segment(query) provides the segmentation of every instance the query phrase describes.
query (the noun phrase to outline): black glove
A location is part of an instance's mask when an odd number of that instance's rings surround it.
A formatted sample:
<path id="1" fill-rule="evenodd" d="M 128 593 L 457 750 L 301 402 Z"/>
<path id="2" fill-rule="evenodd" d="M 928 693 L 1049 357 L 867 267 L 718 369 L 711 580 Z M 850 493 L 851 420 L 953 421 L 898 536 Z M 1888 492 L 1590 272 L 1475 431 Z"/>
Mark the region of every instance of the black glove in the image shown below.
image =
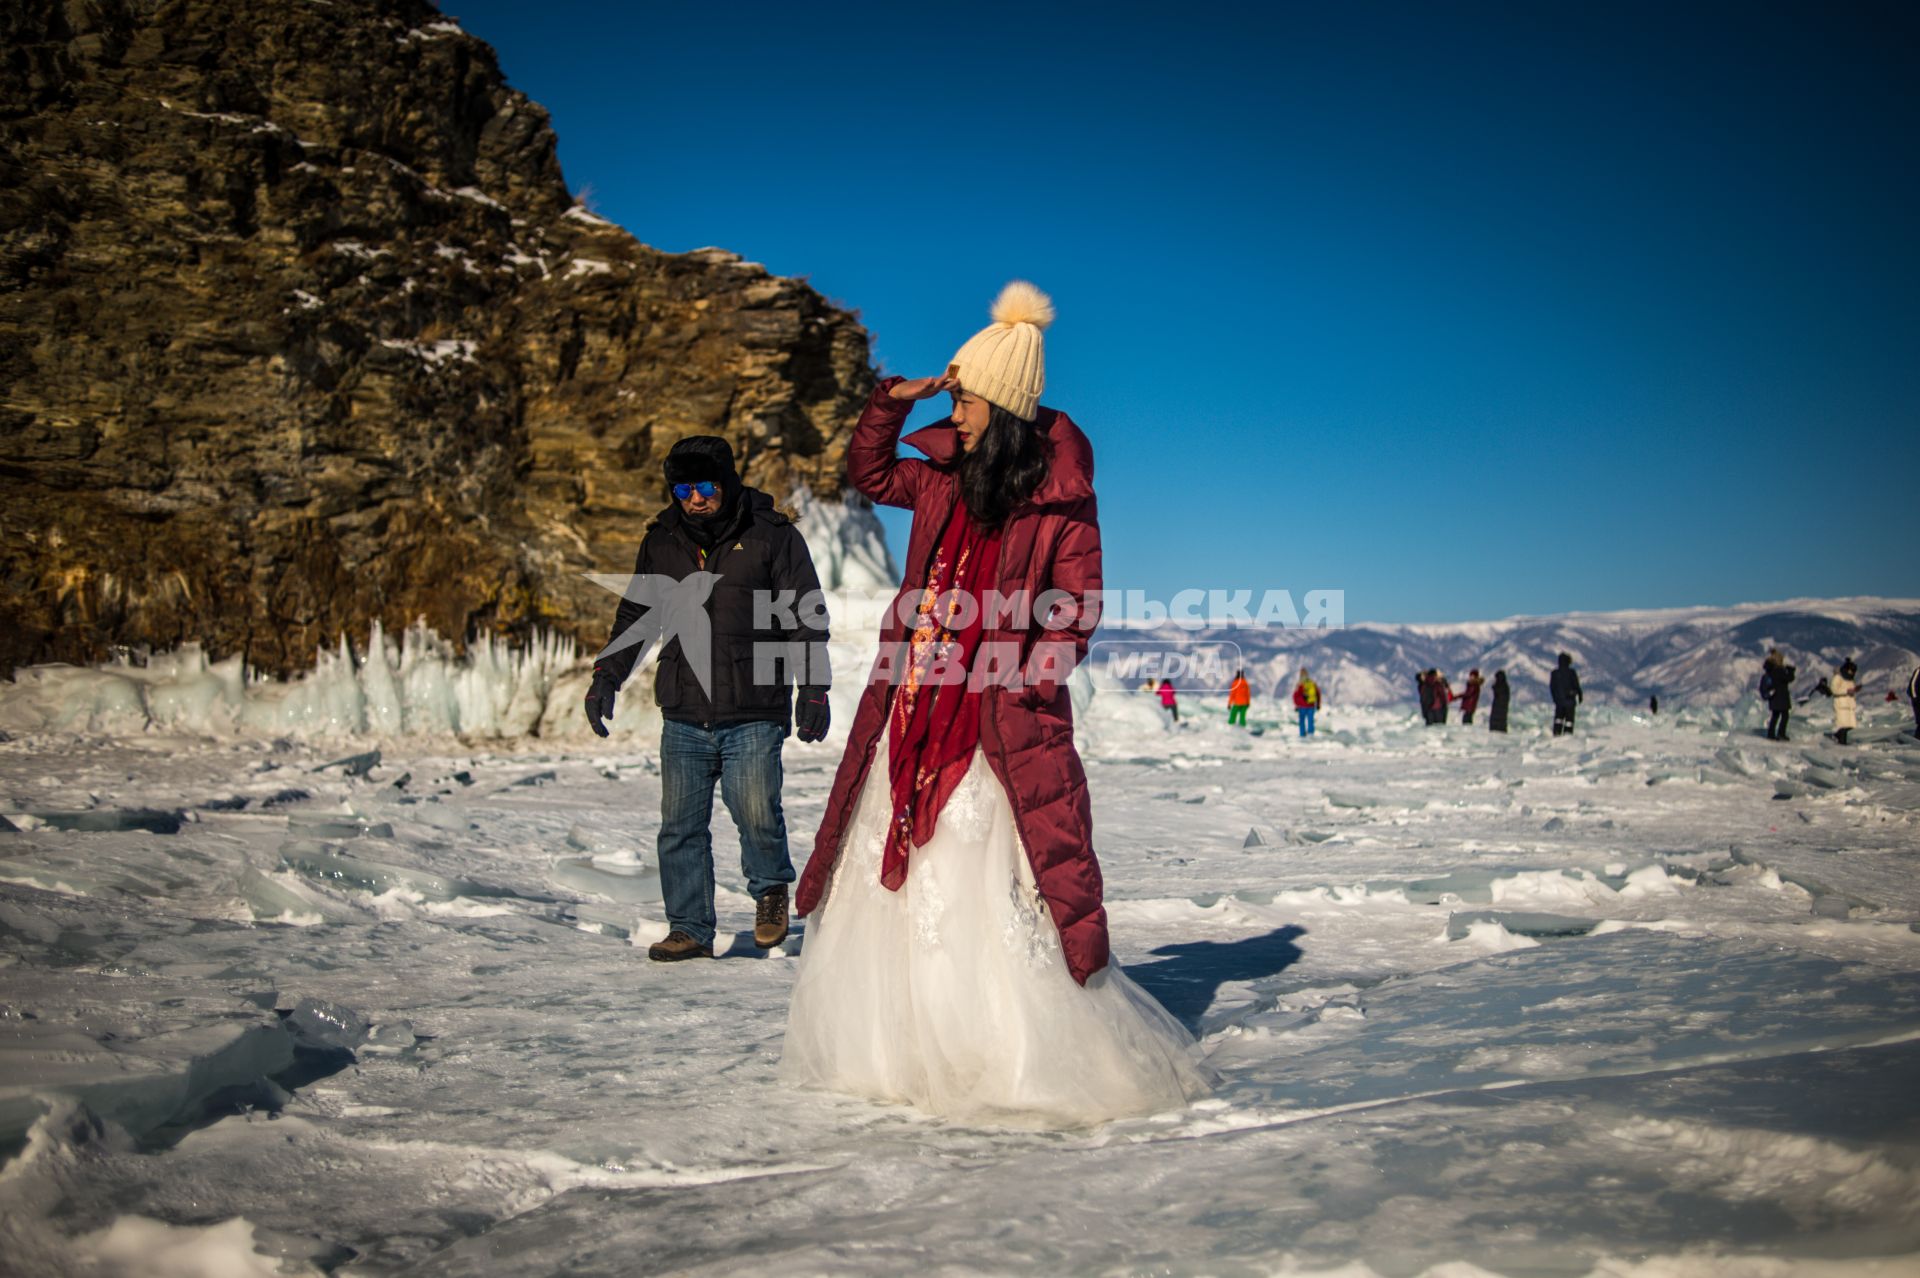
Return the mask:
<path id="1" fill-rule="evenodd" d="M 830 707 L 827 688 L 819 686 L 801 686 L 798 691 L 795 707 L 795 723 L 797 735 L 802 742 L 817 742 L 823 740 L 827 734 L 830 721 Z"/>
<path id="2" fill-rule="evenodd" d="M 585 699 L 585 711 L 592 730 L 603 738 L 610 735 L 603 721 L 613 716 L 618 682 L 610 673 L 596 668 L 594 678 Z"/>

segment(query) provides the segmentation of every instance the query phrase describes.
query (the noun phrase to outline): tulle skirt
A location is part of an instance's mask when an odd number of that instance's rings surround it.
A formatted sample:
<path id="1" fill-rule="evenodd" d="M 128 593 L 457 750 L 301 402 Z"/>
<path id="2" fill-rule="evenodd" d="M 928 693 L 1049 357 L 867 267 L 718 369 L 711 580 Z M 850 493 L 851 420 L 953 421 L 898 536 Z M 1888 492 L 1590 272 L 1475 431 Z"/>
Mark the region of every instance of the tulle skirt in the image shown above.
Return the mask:
<path id="1" fill-rule="evenodd" d="M 1039 894 L 1004 791 L 980 752 L 940 816 L 934 838 L 911 852 L 906 883 L 895 893 L 879 883 L 879 863 L 889 812 L 887 746 L 882 739 L 824 900 L 807 927 L 786 1036 L 780 1076 L 791 1084 L 910 1104 L 940 1117 L 1024 1127 L 1072 1127 L 1178 1107 L 1210 1089 L 1192 1037 L 1163 1007 L 1112 963 L 1081 986 L 1068 973 L 1057 930 Z"/>

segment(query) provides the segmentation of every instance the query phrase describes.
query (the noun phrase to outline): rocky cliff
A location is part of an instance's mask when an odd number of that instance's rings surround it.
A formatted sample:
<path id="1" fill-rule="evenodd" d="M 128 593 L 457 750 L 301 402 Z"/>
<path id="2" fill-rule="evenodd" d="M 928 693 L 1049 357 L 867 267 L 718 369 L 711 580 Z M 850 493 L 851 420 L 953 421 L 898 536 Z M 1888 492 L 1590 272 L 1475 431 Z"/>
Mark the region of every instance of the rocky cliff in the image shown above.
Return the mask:
<path id="1" fill-rule="evenodd" d="M 558 629 L 593 649 L 604 641 L 613 599 L 580 574 L 627 570 L 644 521 L 663 504 L 658 459 L 684 434 L 727 435 L 752 482 L 783 498 L 801 488 L 837 497 L 846 435 L 872 377 L 865 330 L 809 288 L 720 251 L 662 254 L 574 203 L 562 179 L 547 113 L 507 85 L 492 51 L 422 0 L 7 0 L 0 20 L 0 675 L 25 662 L 98 660 L 116 647 L 201 641 L 214 657 L 242 653 L 251 667 L 285 675 L 343 633 L 357 642 L 375 618 L 395 633 L 418 617 L 449 638 Z"/>

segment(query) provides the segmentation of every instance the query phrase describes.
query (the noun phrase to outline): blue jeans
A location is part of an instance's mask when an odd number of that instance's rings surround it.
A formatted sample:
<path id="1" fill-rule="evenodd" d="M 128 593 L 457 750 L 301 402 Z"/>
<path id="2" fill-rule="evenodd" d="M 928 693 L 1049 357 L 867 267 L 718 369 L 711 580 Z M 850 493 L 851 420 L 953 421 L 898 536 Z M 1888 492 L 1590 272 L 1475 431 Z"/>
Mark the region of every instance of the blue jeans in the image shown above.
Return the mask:
<path id="1" fill-rule="evenodd" d="M 1314 734 L 1315 729 L 1315 718 L 1317 707 L 1302 707 L 1298 709 L 1299 736 L 1303 737 Z"/>
<path id="2" fill-rule="evenodd" d="M 711 728 L 670 720 L 664 723 L 661 746 L 662 801 L 657 853 L 668 924 L 709 946 L 715 934 L 714 870 L 710 827 L 714 784 L 719 781 L 723 800 L 740 834 L 742 873 L 755 900 L 774 887 L 794 881 L 781 802 L 783 728 L 779 723 L 760 721 L 721 725 Z"/>

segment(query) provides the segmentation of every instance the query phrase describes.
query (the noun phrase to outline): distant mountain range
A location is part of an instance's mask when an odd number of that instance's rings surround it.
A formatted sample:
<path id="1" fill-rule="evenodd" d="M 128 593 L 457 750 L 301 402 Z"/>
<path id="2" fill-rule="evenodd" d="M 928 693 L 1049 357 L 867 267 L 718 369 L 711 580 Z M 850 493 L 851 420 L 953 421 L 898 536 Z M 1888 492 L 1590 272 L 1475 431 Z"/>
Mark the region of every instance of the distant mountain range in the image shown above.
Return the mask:
<path id="1" fill-rule="evenodd" d="M 1413 705 L 1415 672 L 1435 666 L 1460 690 L 1469 670 L 1477 667 L 1488 680 L 1503 667 L 1522 700 L 1545 699 L 1547 676 L 1561 650 L 1573 654 L 1587 701 L 1637 706 L 1656 693 L 1665 708 L 1725 709 L 1753 696 L 1766 650 L 1777 646 L 1802 672 L 1796 693 L 1803 693 L 1850 656 L 1859 663 L 1865 694 L 1877 698 L 1920 663 L 1920 600 L 1853 598 L 1609 613 L 1580 613 L 1473 623 L 1406 625 L 1358 624 L 1339 629 L 1302 630 L 1214 627 L 1193 631 L 1167 626 L 1101 630 L 1094 653 L 1097 671 L 1104 655 L 1138 648 L 1143 640 L 1168 647 L 1234 643 L 1256 693 L 1265 697 L 1288 691 L 1303 665 L 1324 685 L 1330 705 Z M 1137 683 L 1141 670 L 1112 667 L 1108 672 Z"/>

